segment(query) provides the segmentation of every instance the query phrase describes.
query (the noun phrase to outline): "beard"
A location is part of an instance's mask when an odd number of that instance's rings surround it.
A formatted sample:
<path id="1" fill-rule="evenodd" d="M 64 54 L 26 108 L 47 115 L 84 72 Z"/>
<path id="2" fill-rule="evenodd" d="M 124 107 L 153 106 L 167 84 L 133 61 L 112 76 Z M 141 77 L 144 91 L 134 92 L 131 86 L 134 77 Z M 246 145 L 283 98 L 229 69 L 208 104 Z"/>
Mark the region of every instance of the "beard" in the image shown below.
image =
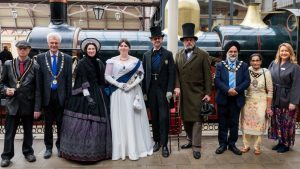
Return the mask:
<path id="1" fill-rule="evenodd" d="M 226 57 L 226 59 L 231 62 L 234 62 L 238 60 L 238 54 L 229 55 L 227 52 Z"/>

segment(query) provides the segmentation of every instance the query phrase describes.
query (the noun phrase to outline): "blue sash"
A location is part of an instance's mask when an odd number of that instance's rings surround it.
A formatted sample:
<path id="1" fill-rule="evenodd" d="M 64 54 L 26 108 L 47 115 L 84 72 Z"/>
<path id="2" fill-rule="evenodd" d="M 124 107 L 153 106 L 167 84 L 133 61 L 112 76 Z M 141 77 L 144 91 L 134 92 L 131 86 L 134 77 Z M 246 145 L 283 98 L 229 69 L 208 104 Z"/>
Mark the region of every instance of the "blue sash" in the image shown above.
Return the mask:
<path id="1" fill-rule="evenodd" d="M 117 79 L 115 80 L 121 83 L 127 83 L 135 73 L 138 69 L 140 67 L 141 61 L 138 61 L 138 62 L 134 68 L 130 71 Z M 116 90 L 117 90 L 118 87 L 114 86 L 115 85 L 111 85 L 105 88 L 104 89 L 105 94 L 108 96 L 109 96 Z"/>

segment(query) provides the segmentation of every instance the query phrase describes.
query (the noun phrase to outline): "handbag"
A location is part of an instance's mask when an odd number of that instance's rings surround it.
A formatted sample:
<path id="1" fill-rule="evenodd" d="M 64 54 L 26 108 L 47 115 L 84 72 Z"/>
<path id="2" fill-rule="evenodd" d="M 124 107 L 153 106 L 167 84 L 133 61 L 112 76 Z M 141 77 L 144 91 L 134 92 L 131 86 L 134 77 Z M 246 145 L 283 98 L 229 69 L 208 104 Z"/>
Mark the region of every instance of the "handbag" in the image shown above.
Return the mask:
<path id="1" fill-rule="evenodd" d="M 142 110 L 142 101 L 140 97 L 138 96 L 140 95 L 136 95 L 134 99 L 133 104 L 134 109 L 139 110 L 139 111 Z"/>
<path id="2" fill-rule="evenodd" d="M 203 103 L 201 107 L 201 110 L 200 115 L 203 116 L 208 116 L 214 113 L 215 112 L 215 108 L 213 104 L 211 104 L 207 101 L 203 101 Z"/>

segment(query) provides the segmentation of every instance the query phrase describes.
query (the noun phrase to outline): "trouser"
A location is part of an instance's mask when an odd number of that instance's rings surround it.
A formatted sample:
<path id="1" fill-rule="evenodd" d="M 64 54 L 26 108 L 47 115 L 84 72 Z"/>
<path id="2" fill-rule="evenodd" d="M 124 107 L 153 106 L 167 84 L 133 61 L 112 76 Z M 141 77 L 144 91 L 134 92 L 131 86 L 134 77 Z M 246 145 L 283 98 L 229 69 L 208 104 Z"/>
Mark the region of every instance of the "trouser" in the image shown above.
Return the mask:
<path id="1" fill-rule="evenodd" d="M 153 134 L 153 138 L 155 142 L 160 142 L 161 145 L 166 146 L 168 142 L 169 122 L 169 107 L 168 102 L 166 98 L 166 93 L 163 92 L 158 85 L 154 85 L 152 84 L 149 91 L 148 97 L 149 107 L 151 112 L 152 128 Z"/>
<path id="2" fill-rule="evenodd" d="M 62 121 L 62 118 L 64 107 L 60 106 L 58 96 L 57 90 L 53 91 L 51 91 L 51 94 L 49 104 L 44 108 L 45 114 L 44 118 L 45 122 L 45 126 L 44 141 L 46 148 L 47 149 L 51 150 L 53 147 L 53 130 L 52 126 L 55 121 L 57 128 L 57 137 L 56 146 L 59 150 L 60 146 L 60 137 Z"/>
<path id="3" fill-rule="evenodd" d="M 235 146 L 235 144 L 238 139 L 238 135 L 239 119 L 240 112 L 241 108 L 239 108 L 236 104 L 235 98 L 233 97 L 228 97 L 228 104 L 226 105 L 217 105 L 218 107 L 219 123 L 218 138 L 220 147 L 221 146 Z M 228 130 L 229 132 L 229 137 L 228 134 Z"/>
<path id="4" fill-rule="evenodd" d="M 255 135 L 243 134 L 243 139 L 244 147 L 246 148 L 250 147 L 250 145 L 252 141 L 253 139 L 254 141 L 254 148 L 258 150 L 259 150 L 261 145 L 262 139 L 261 135 Z"/>
<path id="5" fill-rule="evenodd" d="M 14 154 L 14 140 L 16 132 L 21 119 L 23 125 L 23 129 L 24 133 L 23 134 L 23 138 L 22 151 L 24 156 L 33 155 L 34 151 L 32 147 L 33 139 L 32 129 L 33 125 L 33 115 L 24 116 L 20 116 L 19 113 L 16 115 L 7 115 L 6 118 L 5 130 L 4 149 L 2 155 L 1 153 L 1 158 L 4 159 L 9 159 L 13 158 Z"/>
<path id="6" fill-rule="evenodd" d="M 185 130 L 187 135 L 187 139 L 192 143 L 192 147 L 193 151 L 200 151 L 201 149 L 202 132 L 202 119 L 201 121 L 195 122 L 184 121 L 183 123 L 184 127 Z"/>

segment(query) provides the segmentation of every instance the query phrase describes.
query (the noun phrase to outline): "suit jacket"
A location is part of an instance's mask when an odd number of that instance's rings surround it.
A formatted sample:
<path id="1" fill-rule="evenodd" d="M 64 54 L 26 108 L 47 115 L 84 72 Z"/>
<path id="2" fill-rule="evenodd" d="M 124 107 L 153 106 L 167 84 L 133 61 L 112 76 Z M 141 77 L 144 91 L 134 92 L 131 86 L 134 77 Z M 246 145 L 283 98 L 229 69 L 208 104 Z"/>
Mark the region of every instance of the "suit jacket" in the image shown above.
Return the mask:
<path id="1" fill-rule="evenodd" d="M 222 105 L 226 105 L 228 101 L 228 90 L 230 89 L 229 84 L 229 72 L 228 70 L 223 63 L 224 62 L 221 62 L 216 65 L 215 85 L 217 90 L 216 97 L 216 103 Z M 249 87 L 250 83 L 250 77 L 247 64 L 243 62 L 240 67 L 236 72 L 236 85 L 235 89 L 238 93 L 235 100 L 236 100 L 236 105 L 241 108 L 245 103 L 245 96 L 244 91 Z M 240 62 L 241 61 L 237 61 L 235 66 L 238 66 Z M 228 64 L 226 60 L 225 62 Z"/>
<path id="2" fill-rule="evenodd" d="M 57 79 L 58 83 L 58 87 L 57 89 L 60 106 L 64 106 L 65 104 L 66 99 L 70 97 L 71 96 L 72 84 L 72 57 L 68 55 L 61 52 L 59 52 L 57 64 L 57 73 L 60 70 L 62 62 L 62 57 L 64 57 L 64 63 L 63 68 L 61 73 L 58 77 Z M 51 91 L 52 75 L 50 74 L 51 66 L 51 58 L 49 50 L 48 52 L 42 53 L 37 56 L 37 61 L 40 66 L 40 72 L 41 90 L 43 106 L 47 106 L 49 104 Z M 50 67 L 50 71 L 48 67 L 47 68 L 46 60 L 47 60 Z"/>
<path id="3" fill-rule="evenodd" d="M 164 93 L 169 92 L 173 92 L 175 85 L 175 68 L 173 56 L 171 52 L 162 47 L 161 48 L 159 52 L 160 52 L 161 59 L 159 70 L 158 80 L 160 88 L 161 88 Z M 143 58 L 143 68 L 145 72 L 143 82 L 143 93 L 148 94 L 151 82 L 152 73 L 151 70 L 151 66 L 153 50 L 151 50 L 144 53 Z"/>
<path id="4" fill-rule="evenodd" d="M 188 60 L 186 60 L 186 55 L 184 49 L 180 50 L 176 55 L 176 60 L 175 58 L 177 75 L 176 82 L 176 87 L 180 87 L 181 91 L 180 100 L 181 100 L 180 107 L 180 111 L 183 117 L 183 121 L 200 121 L 200 114 L 202 103 L 202 98 L 206 95 L 210 95 L 212 86 L 212 79 L 210 67 L 209 56 L 207 52 L 196 47 L 195 47 L 192 54 Z"/>
<path id="5" fill-rule="evenodd" d="M 17 80 L 20 79 L 19 62 L 18 58 L 13 60 L 15 61 L 10 60 L 6 61 L 3 68 L 2 76 L 0 84 L 0 89 L 2 94 L 6 95 L 6 88 L 15 88 L 16 90 L 13 96 L 9 96 L 6 98 L 7 102 L 6 106 L 9 115 L 16 115 L 19 110 L 21 116 L 28 115 L 33 115 L 33 111 L 40 111 L 41 107 L 41 100 L 39 78 L 39 66 L 36 61 L 32 60 L 28 57 L 25 64 L 25 70 L 29 68 L 27 73 L 24 75 L 24 79 L 20 83 L 20 87 L 16 89 Z M 16 78 L 15 74 L 16 72 L 17 78 Z M 15 69 L 12 68 L 15 67 Z M 31 64 L 32 61 L 32 66 Z"/>

